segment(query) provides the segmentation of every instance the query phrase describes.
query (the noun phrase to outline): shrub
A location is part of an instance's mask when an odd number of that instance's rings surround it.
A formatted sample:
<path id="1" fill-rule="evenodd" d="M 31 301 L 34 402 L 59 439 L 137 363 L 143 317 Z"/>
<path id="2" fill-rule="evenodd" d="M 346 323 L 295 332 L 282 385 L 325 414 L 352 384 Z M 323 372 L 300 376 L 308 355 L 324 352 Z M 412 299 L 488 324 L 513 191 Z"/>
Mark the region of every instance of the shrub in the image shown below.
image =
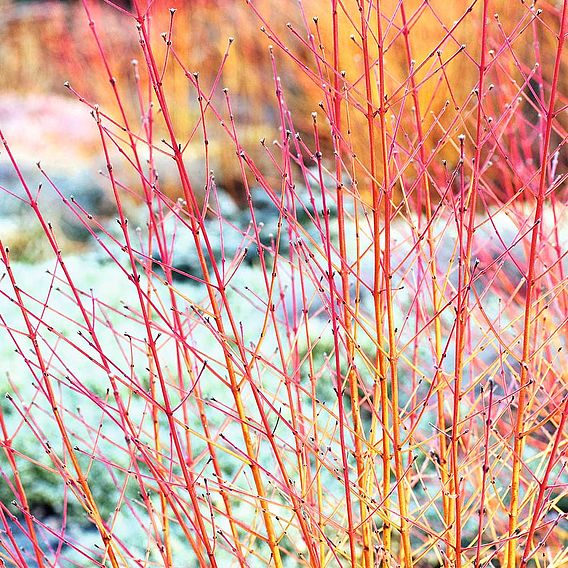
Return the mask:
<path id="1" fill-rule="evenodd" d="M 3 444 L 0 516 L 4 561 L 19 566 L 508 566 L 563 566 L 566 562 L 566 427 L 568 399 L 564 353 L 567 321 L 564 130 L 565 91 L 560 75 L 568 7 L 500 6 L 504 12 L 493 18 L 487 2 L 467 8 L 439 3 L 330 3 L 253 3 L 216 12 L 209 3 L 188 3 L 164 13 L 163 4 L 101 7 L 84 1 L 93 47 L 84 52 L 100 58 L 89 81 L 83 76 L 64 85 L 91 112 L 105 165 L 103 174 L 116 219 L 112 223 L 87 200 L 75 199 L 44 163 L 37 166 L 43 185 L 34 186 L 3 133 L 2 139 L 14 181 L 3 189 L 7 199 L 22 200 L 51 255 L 42 265 L 22 264 L 2 239 L 1 319 L 7 394 L 0 415 Z M 195 17 L 195 37 L 212 47 L 230 14 L 240 24 L 216 63 L 207 62 L 204 73 L 193 72 L 200 55 L 182 18 Z M 55 220 L 54 199 L 92 239 L 80 256 L 62 252 L 63 225 Z M 261 25 L 254 41 L 271 43 L 261 64 L 258 48 L 229 55 L 240 33 Z M 124 69 L 135 36 L 140 47 L 130 76 Z M 249 116 L 266 135 L 251 149 Z M 110 51 L 101 31 L 110 12 L 114 32 Z M 224 88 L 224 71 L 251 91 Z M 66 29 L 71 63 L 81 57 Z M 218 168 L 219 157 L 233 154 L 231 169 Z"/>

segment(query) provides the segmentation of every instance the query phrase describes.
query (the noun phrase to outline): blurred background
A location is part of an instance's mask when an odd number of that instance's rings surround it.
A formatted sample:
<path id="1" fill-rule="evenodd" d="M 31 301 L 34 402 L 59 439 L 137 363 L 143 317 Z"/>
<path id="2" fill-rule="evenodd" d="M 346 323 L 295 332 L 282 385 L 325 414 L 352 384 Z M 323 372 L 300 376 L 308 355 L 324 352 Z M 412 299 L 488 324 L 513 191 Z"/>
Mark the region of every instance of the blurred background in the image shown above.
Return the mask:
<path id="1" fill-rule="evenodd" d="M 99 136 L 90 110 L 96 103 L 105 115 L 121 124 L 120 114 L 97 42 L 88 24 L 91 17 L 130 124 L 141 132 L 143 125 L 140 92 L 145 105 L 152 98 L 142 63 L 138 90 L 132 60 L 143 60 L 134 15 L 137 8 L 150 17 L 151 40 L 158 60 L 163 61 L 167 50 L 162 34 L 172 30 L 172 47 L 185 69 L 170 54 L 162 79 L 178 138 L 186 142 L 185 164 L 198 193 L 202 193 L 210 174 L 204 169 L 204 149 L 197 92 L 184 73 L 199 72 L 199 84 L 229 123 L 223 88 L 228 89 L 240 143 L 277 188 L 280 182 L 271 158 L 258 140 L 281 140 L 281 118 L 275 94 L 275 75 L 280 77 L 289 122 L 285 126 L 296 131 L 313 151 L 312 111 L 324 112 L 318 130 L 327 164 L 333 168 L 333 143 L 325 114 L 330 114 L 329 85 L 333 84 L 333 40 L 330 3 L 322 0 L 290 1 L 261 0 L 250 3 L 233 0 L 155 0 L 144 10 L 128 0 L 113 3 L 100 0 L 70 1 L 30 1 L 0 0 L 0 126 L 21 167 L 34 186 L 43 180 L 36 167 L 38 160 L 65 194 L 84 195 L 84 204 L 96 214 L 111 213 L 107 182 L 97 172 L 104 167 Z M 413 106 L 418 100 L 424 135 L 423 151 L 431 177 L 442 185 L 459 158 L 458 134 L 466 134 L 466 151 L 472 151 L 475 131 L 482 2 L 464 3 L 405 1 L 406 35 L 400 1 L 381 2 L 385 58 L 385 91 L 388 97 L 388 125 L 392 130 L 391 151 L 409 179 L 419 175 L 412 165 L 419 153 Z M 483 174 L 487 201 L 507 201 L 520 190 L 533 191 L 542 149 L 543 115 L 550 92 L 561 2 L 539 2 L 538 9 L 527 2 L 491 1 L 487 39 L 490 50 L 483 102 L 487 129 L 494 128 L 499 151 L 489 143 Z M 364 195 L 369 190 L 369 155 L 360 17 L 356 2 L 346 1 L 339 15 L 339 67 L 345 71 L 343 117 L 349 121 L 340 145 L 353 160 L 346 160 L 345 173 Z M 210 165 L 218 184 L 238 202 L 243 202 L 243 178 L 232 141 L 211 111 L 206 111 Z M 161 191 L 173 198 L 181 197 L 172 162 L 164 145 L 156 155 Z M 14 171 L 3 152 L 0 156 L 0 185 L 17 194 Z M 119 159 L 114 165 L 123 184 L 137 194 L 132 168 Z M 0 215 L 5 220 L 23 205 L 2 191 Z M 554 146 L 566 138 L 566 111 L 555 121 Z M 153 137 L 157 148 L 166 130 L 155 112 Z M 376 61 L 378 47 L 374 29 L 369 29 L 370 61 Z M 566 106 L 567 74 L 561 74 L 559 108 Z M 566 173 L 565 156 L 560 152 L 556 174 Z M 300 158 L 313 164 L 309 150 Z M 410 96 L 412 76 L 417 99 Z M 274 45 L 274 64 L 270 58 L 269 45 Z M 377 85 L 375 81 L 373 105 L 377 105 Z M 70 240 L 81 240 L 70 228 Z M 172 26 L 170 8 L 177 8 Z"/>

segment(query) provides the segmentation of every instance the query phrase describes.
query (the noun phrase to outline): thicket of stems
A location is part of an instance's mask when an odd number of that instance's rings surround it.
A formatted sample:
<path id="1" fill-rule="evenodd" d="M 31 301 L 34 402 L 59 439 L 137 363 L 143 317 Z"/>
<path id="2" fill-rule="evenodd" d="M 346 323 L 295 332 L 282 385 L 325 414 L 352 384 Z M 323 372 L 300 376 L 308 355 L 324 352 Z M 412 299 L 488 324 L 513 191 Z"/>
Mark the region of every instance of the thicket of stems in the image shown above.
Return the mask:
<path id="1" fill-rule="evenodd" d="M 295 2 L 286 23 L 270 2 L 246 2 L 249 17 L 260 30 L 254 40 L 267 42 L 265 76 L 255 77 L 250 61 L 241 64 L 250 81 L 272 82 L 273 100 L 248 101 L 276 118 L 265 130 L 276 139 L 251 145 L 239 120 L 240 95 L 224 88 L 223 73 L 240 38 L 228 38 L 218 61 L 202 74 L 192 69 L 192 53 L 183 49 L 187 29 L 176 23 L 182 12 L 133 0 L 131 10 L 113 5 L 125 27 L 136 32 L 139 52 L 128 76 L 114 76 L 122 55 L 106 49 L 96 2 L 82 1 L 101 71 L 94 81 L 108 84 L 108 99 L 99 103 L 69 81 L 65 88 L 92 113 L 116 218 L 112 227 L 59 189 L 46 164 L 38 165 L 46 187 L 32 188 L 2 132 L 4 151 L 51 252 L 45 291 L 33 287 L 3 241 L 1 300 L 14 308 L 0 323 L 22 362 L 21 381 L 10 379 L 0 418 L 2 449 L 0 473 L 14 500 L 0 505 L 2 561 L 15 566 L 283 566 L 453 566 L 559 567 L 566 564 L 568 479 L 566 469 L 568 397 L 565 357 L 568 305 L 566 278 L 566 95 L 562 78 L 568 4 L 514 7 L 486 0 L 459 7 L 417 2 Z M 112 286 L 125 295 L 117 303 L 99 282 L 85 286 L 40 200 L 42 192 L 53 191 L 96 242 L 101 270 L 112 267 Z M 61 507 L 49 521 L 36 514 L 23 464 L 61 481 Z M 231 157 L 241 191 L 241 222 L 227 212 L 229 198 L 215 174 L 218 145 Z M 161 186 L 160 169 L 166 155 L 178 187 L 173 191 Z M 99 537 L 74 535 L 79 509 Z M 288 91 L 303 89 L 305 106 L 290 106 Z M 199 176 L 189 166 L 191 152 L 201 155 Z M 191 268 L 177 262 L 185 253 Z M 272 213 L 269 228 L 263 207 Z"/>

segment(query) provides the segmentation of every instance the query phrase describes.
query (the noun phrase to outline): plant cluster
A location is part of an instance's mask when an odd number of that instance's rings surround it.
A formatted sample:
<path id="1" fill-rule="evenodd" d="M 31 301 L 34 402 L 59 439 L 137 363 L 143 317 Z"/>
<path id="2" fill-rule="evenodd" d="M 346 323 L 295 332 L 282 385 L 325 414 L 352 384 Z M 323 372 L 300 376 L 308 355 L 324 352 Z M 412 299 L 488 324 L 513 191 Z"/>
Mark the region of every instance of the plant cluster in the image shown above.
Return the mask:
<path id="1" fill-rule="evenodd" d="M 562 77 L 568 21 L 568 3 L 535 5 L 471 0 L 471 4 L 409 1 L 358 2 L 222 2 L 218 12 L 206 2 L 180 2 L 179 10 L 136 0 L 130 5 L 82 1 L 93 56 L 97 56 L 94 91 L 84 76 L 64 84 L 91 114 L 105 168 L 101 172 L 114 219 L 111 223 L 89 200 L 75 198 L 42 162 L 37 165 L 42 184 L 34 185 L 2 131 L 3 155 L 13 178 L 1 191 L 32 217 L 49 256 L 40 266 L 20 263 L 1 234 L 0 328 L 5 399 L 1 407 L 0 560 L 8 566 L 385 567 L 562 567 L 568 562 L 567 378 L 565 353 L 568 321 L 565 128 L 567 96 Z M 200 61 L 187 14 L 210 16 L 195 33 L 205 43 L 219 40 L 214 24 L 233 11 L 245 31 L 256 27 L 255 43 L 267 43 L 262 65 L 255 62 L 260 49 L 237 48 L 240 36 L 227 38 L 216 63 Z M 80 257 L 62 252 L 63 228 L 48 205 L 56 200 L 91 243 Z M 111 47 L 134 34 L 139 54 L 125 67 L 124 52 Z M 102 31 L 109 8 L 118 36 L 109 49 Z M 252 145 L 246 115 L 259 118 L 260 141 Z M 224 71 L 236 68 L 237 90 L 225 88 Z M 231 156 L 231 168 L 223 169 L 219 156 Z M 73 62 L 79 52 L 67 34 Z"/>

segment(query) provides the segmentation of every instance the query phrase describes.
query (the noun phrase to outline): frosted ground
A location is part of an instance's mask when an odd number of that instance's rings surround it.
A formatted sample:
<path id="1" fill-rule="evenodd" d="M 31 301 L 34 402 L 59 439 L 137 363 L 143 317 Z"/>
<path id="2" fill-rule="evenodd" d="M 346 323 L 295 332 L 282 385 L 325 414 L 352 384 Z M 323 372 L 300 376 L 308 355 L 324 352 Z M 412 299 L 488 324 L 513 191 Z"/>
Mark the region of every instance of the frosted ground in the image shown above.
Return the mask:
<path id="1" fill-rule="evenodd" d="M 322 242 L 323 218 L 318 196 L 298 188 L 289 205 L 299 223 L 284 227 L 278 250 L 276 294 L 269 301 L 261 270 L 249 212 L 240 210 L 224 195 L 210 203 L 213 213 L 205 223 L 222 279 L 227 289 L 230 310 L 251 353 L 256 350 L 260 356 L 253 370 L 265 395 L 283 403 L 282 379 L 290 354 L 277 357 L 278 348 L 294 320 L 303 322 L 304 310 L 309 316 L 309 340 L 318 372 L 318 399 L 332 410 L 336 402 L 330 357 L 334 347 L 329 286 L 321 281 L 328 262 Z M 108 406 L 109 382 L 60 264 L 49 257 L 41 262 L 25 263 L 15 260 L 10 265 L 40 340 L 40 347 L 57 390 L 66 425 L 78 447 L 95 448 L 89 467 L 94 494 L 104 515 L 115 515 L 114 532 L 127 542 L 140 544 L 140 553 L 151 546 L 143 529 L 132 524 L 127 506 L 115 514 L 116 490 L 112 469 L 130 465 L 124 434 Z M 55 473 L 50 473 L 50 460 L 38 440 L 57 448 L 60 436 L 43 393 L 37 365 L 9 278 L 5 274 L 0 284 L 0 368 L 3 390 L 12 398 L 2 401 L 2 410 L 15 447 L 30 459 L 22 458 L 20 472 L 35 514 L 56 532 L 61 530 L 62 496 L 66 494 L 69 522 L 65 537 L 87 548 L 97 538 L 80 508 Z M 115 224 L 110 220 L 107 234 L 99 233 L 99 242 L 90 241 L 81 254 L 64 254 L 65 264 L 93 322 L 106 359 L 118 378 L 133 421 L 140 425 L 140 439 L 150 441 L 150 407 L 143 395 L 149 386 L 146 332 L 140 313 L 139 300 Z M 170 214 L 164 222 L 174 249 L 174 286 L 165 285 L 158 255 L 154 255 L 154 276 L 147 281 L 154 307 L 153 332 L 160 335 L 157 344 L 166 375 L 171 376 L 173 399 L 186 400 L 175 383 L 177 347 L 171 313 L 173 297 L 184 323 L 185 339 L 199 383 L 199 395 L 206 403 L 209 422 L 237 447 L 242 443 L 238 421 L 227 422 L 223 409 L 232 408 L 233 398 L 224 376 L 221 346 L 208 318 L 209 301 L 196 259 L 194 243 L 181 215 Z M 414 299 L 429 258 L 417 226 L 410 219 L 396 222 L 392 240 L 395 296 L 400 345 L 412 340 L 415 330 L 412 319 Z M 500 278 L 520 283 L 521 275 L 513 260 L 522 265 L 524 254 L 522 238 L 531 224 L 498 212 L 493 218 L 478 218 L 474 253 L 487 265 L 505 266 Z M 361 301 L 359 341 L 362 353 L 373 352 L 372 249 L 375 244 L 369 218 L 360 213 L 357 242 L 352 210 L 347 221 L 348 258 L 362 257 L 360 264 L 350 266 L 353 292 L 358 272 Z M 502 307 L 498 284 L 486 295 L 490 271 L 476 282 L 477 298 L 473 293 L 472 343 L 484 360 L 487 377 L 495 373 L 498 347 L 493 336 L 484 332 L 486 317 L 514 330 L 520 323 L 503 321 L 507 313 Z M 454 218 L 441 216 L 433 226 L 439 272 L 447 274 L 447 287 L 457 286 L 458 234 Z M 255 216 L 269 268 L 274 264 L 279 219 L 277 206 L 261 190 L 253 190 Z M 132 242 L 140 243 L 138 259 L 147 265 L 149 258 L 144 254 L 145 228 L 143 212 L 133 211 L 131 227 Z M 236 474 L 241 464 L 233 450 L 220 454 L 224 473 L 234 477 L 234 486 L 247 491 L 245 479 Z M 559 231 L 559 241 L 565 249 L 568 229 L 548 211 L 543 226 L 543 239 L 551 239 Z M 200 456 L 205 447 L 199 416 L 189 401 L 194 456 Z M 332 200 L 328 202 L 333 269 L 339 269 L 336 212 Z M 282 343 L 305 355 L 309 341 L 299 333 L 295 340 Z M 429 410 L 423 415 L 423 436 L 431 436 L 434 416 Z M 426 337 L 420 348 L 427 373 L 431 348 Z M 238 505 L 242 518 L 254 514 L 254 507 L 245 499 Z M 275 302 L 275 320 L 264 329 L 268 303 Z M 279 442 L 293 448 L 291 433 L 280 427 Z M 341 489 L 331 470 L 326 481 L 327 487 Z M 0 498 L 9 503 L 14 497 L 4 484 Z M 444 314 L 445 333 L 451 329 L 452 313 Z M 451 373 L 451 352 L 447 353 L 445 371 Z M 270 452 L 264 446 L 266 467 L 270 470 Z M 9 476 L 6 462 L 0 460 L 0 469 Z M 184 538 L 179 534 L 178 549 L 184 551 Z M 337 440 L 330 440 L 330 453 L 335 452 Z M 321 415 L 323 425 L 334 413 Z M 204 465 L 202 475 L 210 474 L 210 466 Z M 5 221 L 3 235 L 10 235 Z M 303 281 L 304 300 L 299 296 Z M 298 374 L 305 378 L 305 366 Z M 363 356 L 359 365 L 368 365 Z"/>

